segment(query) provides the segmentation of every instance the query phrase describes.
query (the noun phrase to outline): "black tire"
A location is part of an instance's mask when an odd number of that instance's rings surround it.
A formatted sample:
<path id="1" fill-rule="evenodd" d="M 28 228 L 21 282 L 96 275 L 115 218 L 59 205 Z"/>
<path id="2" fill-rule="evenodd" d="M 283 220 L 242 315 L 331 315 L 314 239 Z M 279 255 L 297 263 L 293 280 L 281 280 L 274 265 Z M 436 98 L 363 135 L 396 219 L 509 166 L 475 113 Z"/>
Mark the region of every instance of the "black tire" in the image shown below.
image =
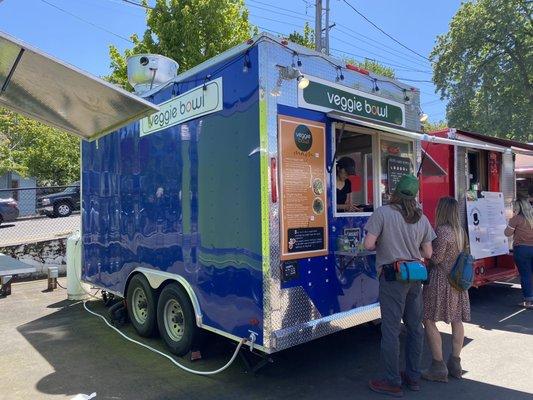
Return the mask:
<path id="1" fill-rule="evenodd" d="M 2 225 L 3 221 L 3 217 L 0 213 L 0 225 Z"/>
<path id="2" fill-rule="evenodd" d="M 66 217 L 72 214 L 72 207 L 70 203 L 64 201 L 58 203 L 54 205 L 54 215 L 58 217 Z"/>
<path id="3" fill-rule="evenodd" d="M 199 330 L 195 322 L 194 311 L 190 301 L 189 297 L 183 288 L 177 284 L 168 284 L 162 291 L 159 297 L 157 309 L 157 322 L 160 335 L 171 353 L 180 356 L 187 354 L 190 350 L 198 335 Z M 170 320 L 170 315 L 174 315 L 175 320 Z M 181 324 L 181 336 L 178 332 L 180 328 Z M 175 310 L 174 314 L 171 310 Z"/>
<path id="4" fill-rule="evenodd" d="M 156 301 L 154 293 L 145 277 L 141 273 L 133 276 L 129 284 L 127 292 L 127 308 L 128 316 L 134 328 L 139 335 L 145 337 L 150 337 L 154 335 L 156 331 Z"/>

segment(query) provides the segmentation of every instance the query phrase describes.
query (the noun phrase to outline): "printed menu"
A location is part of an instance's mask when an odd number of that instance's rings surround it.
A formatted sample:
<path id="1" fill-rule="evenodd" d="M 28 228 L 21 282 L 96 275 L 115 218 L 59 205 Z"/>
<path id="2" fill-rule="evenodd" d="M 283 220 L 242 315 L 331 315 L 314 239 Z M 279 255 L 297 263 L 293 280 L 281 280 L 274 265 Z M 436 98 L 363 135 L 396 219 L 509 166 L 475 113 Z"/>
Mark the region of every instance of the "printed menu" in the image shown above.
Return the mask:
<path id="1" fill-rule="evenodd" d="M 281 224 L 281 246 L 282 250 L 281 259 L 285 260 L 325 255 L 327 254 L 327 213 L 326 190 L 325 138 L 325 128 L 324 124 L 313 121 L 284 116 L 278 116 L 279 148 L 279 168 Z"/>

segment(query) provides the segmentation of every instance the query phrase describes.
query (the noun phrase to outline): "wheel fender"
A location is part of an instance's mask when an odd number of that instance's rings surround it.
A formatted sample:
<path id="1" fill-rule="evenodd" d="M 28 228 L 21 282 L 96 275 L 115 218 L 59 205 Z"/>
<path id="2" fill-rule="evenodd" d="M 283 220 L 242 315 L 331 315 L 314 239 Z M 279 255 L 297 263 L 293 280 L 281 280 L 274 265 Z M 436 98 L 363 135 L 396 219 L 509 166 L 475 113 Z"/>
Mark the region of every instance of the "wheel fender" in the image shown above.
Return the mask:
<path id="1" fill-rule="evenodd" d="M 193 289 L 187 280 L 183 276 L 176 274 L 140 267 L 133 270 L 129 275 L 126 282 L 129 283 L 132 276 L 139 273 L 144 275 L 151 287 L 155 290 L 159 289 L 164 282 L 170 281 L 174 281 L 180 284 L 185 290 L 188 295 L 194 310 L 196 322 L 198 327 L 202 327 L 202 315 L 199 303 L 196 295 Z"/>

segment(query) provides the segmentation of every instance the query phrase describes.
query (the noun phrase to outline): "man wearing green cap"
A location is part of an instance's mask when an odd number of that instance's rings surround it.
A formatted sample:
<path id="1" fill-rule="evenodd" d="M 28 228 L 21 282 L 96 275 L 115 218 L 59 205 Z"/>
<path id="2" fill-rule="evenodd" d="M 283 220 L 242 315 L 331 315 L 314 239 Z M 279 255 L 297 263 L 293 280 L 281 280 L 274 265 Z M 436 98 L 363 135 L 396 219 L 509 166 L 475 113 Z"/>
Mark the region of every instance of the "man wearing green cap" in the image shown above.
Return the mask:
<path id="1" fill-rule="evenodd" d="M 376 266 L 380 283 L 379 297 L 382 317 L 382 325 L 381 356 L 385 371 L 384 379 L 370 380 L 369 385 L 373 391 L 398 397 L 403 396 L 402 383 L 412 390 L 420 390 L 420 365 L 423 347 L 422 304 L 422 282 L 397 282 L 393 264 L 400 260 L 420 260 L 432 257 L 432 242 L 436 236 L 427 218 L 423 213 L 416 199 L 419 188 L 418 179 L 412 175 L 404 175 L 400 179 L 394 191 L 389 205 L 378 207 L 365 225 L 366 234 L 364 242 L 366 250 L 376 250 Z M 400 375 L 399 363 L 401 322 L 402 318 L 407 329 L 406 350 L 406 371 Z"/>

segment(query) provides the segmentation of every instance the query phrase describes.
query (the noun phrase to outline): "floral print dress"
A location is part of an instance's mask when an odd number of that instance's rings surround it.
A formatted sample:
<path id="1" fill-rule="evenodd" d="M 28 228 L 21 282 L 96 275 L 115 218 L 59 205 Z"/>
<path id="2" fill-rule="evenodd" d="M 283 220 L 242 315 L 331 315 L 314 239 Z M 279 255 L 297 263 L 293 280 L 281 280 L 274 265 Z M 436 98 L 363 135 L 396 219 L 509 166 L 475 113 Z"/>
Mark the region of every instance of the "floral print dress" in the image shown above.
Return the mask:
<path id="1" fill-rule="evenodd" d="M 424 319 L 435 321 L 443 321 L 447 323 L 453 322 L 470 321 L 470 307 L 468 291 L 458 291 L 449 284 L 448 280 L 448 276 L 460 252 L 458 248 L 457 243 L 453 229 L 447 225 L 436 227 L 436 233 L 437 237 L 433 242 L 433 254 L 429 271 L 429 283 L 424 286 L 423 290 L 424 312 Z"/>

